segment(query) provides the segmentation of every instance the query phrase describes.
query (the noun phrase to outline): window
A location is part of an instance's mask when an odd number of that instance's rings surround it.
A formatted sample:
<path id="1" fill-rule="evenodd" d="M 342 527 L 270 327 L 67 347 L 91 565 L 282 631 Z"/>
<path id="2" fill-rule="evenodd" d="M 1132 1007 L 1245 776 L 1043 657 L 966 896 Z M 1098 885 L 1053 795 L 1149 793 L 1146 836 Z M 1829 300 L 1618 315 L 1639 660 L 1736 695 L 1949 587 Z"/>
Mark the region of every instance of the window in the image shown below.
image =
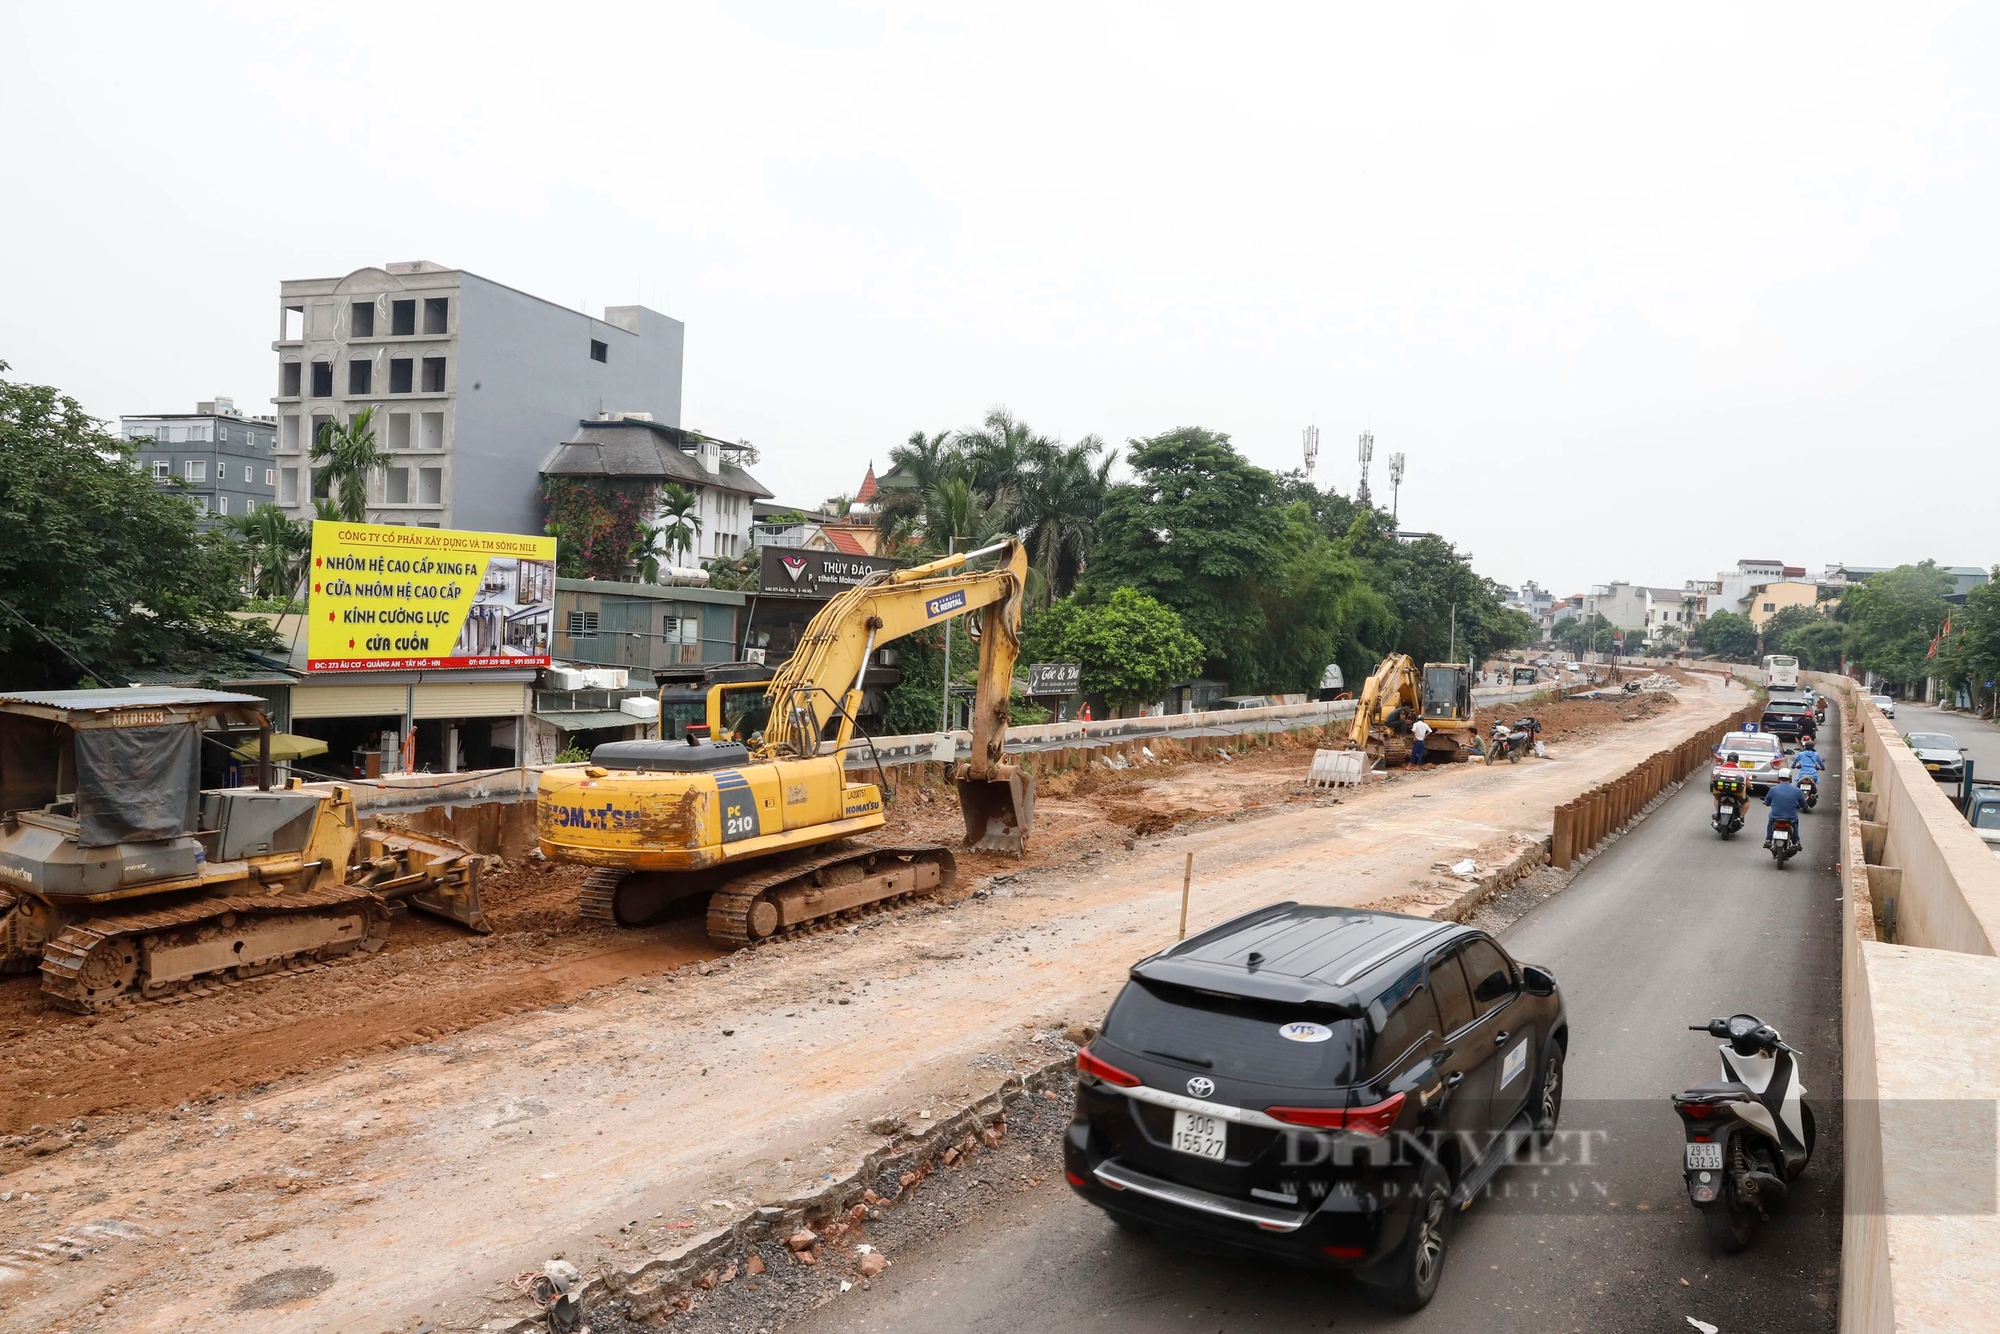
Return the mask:
<path id="1" fill-rule="evenodd" d="M 385 503 L 404 504 L 409 502 L 409 469 L 393 467 L 386 470 Z"/>
<path id="2" fill-rule="evenodd" d="M 184 461 L 183 472 L 184 479 L 188 482 L 205 482 L 207 478 L 207 462 L 203 460 L 196 460 L 192 459 Z"/>
<path id="3" fill-rule="evenodd" d="M 441 297 L 425 298 L 424 307 L 424 323 L 423 332 L 428 335 L 446 334 L 449 299 Z"/>
<path id="4" fill-rule="evenodd" d="M 1471 982 L 1474 1002 L 1483 1016 L 1511 997 L 1514 992 L 1514 976 L 1512 966 L 1495 944 L 1483 938 L 1474 938 L 1466 944 L 1460 955 L 1467 979 Z"/>
<path id="5" fill-rule="evenodd" d="M 365 359 L 352 359 L 349 364 L 349 375 L 348 394 L 353 395 L 367 395 L 370 391 L 372 372 L 372 361 Z"/>
<path id="6" fill-rule="evenodd" d="M 1437 1030 L 1439 1022 L 1437 1006 L 1425 981 L 1425 969 L 1417 968 L 1384 992 L 1368 1009 L 1374 1033 L 1366 1077 L 1372 1080 L 1391 1074 L 1415 1045 Z"/>
<path id="7" fill-rule="evenodd" d="M 298 476 L 300 471 L 296 468 L 288 467 L 279 470 L 279 485 L 278 496 L 280 504 L 288 506 L 296 505 L 298 501 Z"/>
<path id="8" fill-rule="evenodd" d="M 186 430 L 186 439 L 193 442 L 208 442 L 212 439 L 211 423 L 205 422 L 190 423 Z"/>
<path id="9" fill-rule="evenodd" d="M 1763 612 L 1770 613 L 1776 611 L 1776 604 L 1773 602 L 1765 602 L 1763 605 Z"/>
<path id="10" fill-rule="evenodd" d="M 300 430 L 301 418 L 296 414 L 287 414 L 283 419 L 283 448 L 289 452 L 295 452 L 301 448 Z"/>
<path id="11" fill-rule="evenodd" d="M 281 321 L 281 341 L 301 341 L 304 335 L 305 309 L 302 305 L 288 306 L 283 309 Z"/>
<path id="12" fill-rule="evenodd" d="M 419 447 L 425 450 L 441 450 L 444 446 L 444 415 L 440 410 L 421 413 Z"/>
<path id="13" fill-rule="evenodd" d="M 274 487 L 276 484 L 276 469 L 265 468 L 264 473 L 264 487 Z"/>
<path id="14" fill-rule="evenodd" d="M 589 346 L 590 358 L 603 364 L 608 362 L 608 344 L 598 340 L 591 340 Z"/>
<path id="15" fill-rule="evenodd" d="M 397 336 L 415 335 L 416 330 L 416 304 L 414 300 L 399 300 L 391 303 L 392 325 L 392 335 Z"/>
<path id="16" fill-rule="evenodd" d="M 249 485 L 254 484 L 254 471 L 252 465 L 244 465 L 244 484 Z"/>
<path id="17" fill-rule="evenodd" d="M 246 499 L 244 509 L 245 515 L 254 514 L 257 508 L 257 502 L 253 499 Z"/>
<path id="18" fill-rule="evenodd" d="M 392 451 L 405 451 L 411 449 L 411 414 L 404 412 L 391 412 L 388 417 L 387 448 Z"/>
<path id="19" fill-rule="evenodd" d="M 418 473 L 418 503 L 432 505 L 442 503 L 442 470 L 438 468 L 419 468 Z"/>
<path id="20" fill-rule="evenodd" d="M 171 476 L 171 464 L 169 460 L 163 459 L 155 459 L 152 464 L 152 475 L 155 480 L 169 480 Z"/>
<path id="21" fill-rule="evenodd" d="M 599 613 L 594 611 L 569 611 L 567 619 L 567 629 L 570 637 L 580 639 L 588 639 L 597 637 L 599 621 Z"/>
<path id="22" fill-rule="evenodd" d="M 217 505 L 217 512 L 222 515 L 227 516 L 230 512 L 229 497 L 225 494 L 218 496 Z"/>
<path id="23" fill-rule="evenodd" d="M 301 362 L 289 361 L 281 364 L 281 381 L 280 392 L 281 396 L 298 396 L 301 392 L 301 377 L 302 373 Z"/>
<path id="24" fill-rule="evenodd" d="M 406 394 L 413 391 L 413 360 L 409 358 L 392 358 L 390 362 L 390 375 L 389 392 L 393 394 Z"/>
<path id="25" fill-rule="evenodd" d="M 1434 961 L 1430 968 L 1431 987 L 1440 1015 L 1442 1033 L 1448 1036 L 1469 1023 L 1473 1017 L 1472 1001 L 1457 956 L 1453 954 Z"/>
<path id="26" fill-rule="evenodd" d="M 150 439 L 155 437 L 155 429 L 150 426 L 130 426 L 126 429 L 127 439 Z"/>
<path id="27" fill-rule="evenodd" d="M 330 362 L 315 361 L 312 365 L 312 381 L 311 396 L 318 398 L 332 397 L 333 366 Z"/>
<path id="28" fill-rule="evenodd" d="M 352 302 L 350 309 L 350 337 L 355 338 L 373 337 L 376 308 L 374 300 Z"/>
<path id="29" fill-rule="evenodd" d="M 208 502 L 206 496 L 196 496 L 191 498 L 199 516 L 206 518 L 209 512 Z"/>
<path id="30" fill-rule="evenodd" d="M 673 609 L 663 617 L 663 641 L 665 645 L 667 661 L 671 663 L 697 663 L 701 661 L 701 610 L 698 605 L 673 604 Z"/>
<path id="31" fill-rule="evenodd" d="M 332 479 L 330 470 L 325 468 L 310 469 L 312 498 L 316 500 L 331 499 L 331 483 Z"/>
<path id="32" fill-rule="evenodd" d="M 422 359 L 422 388 L 424 393 L 440 393 L 445 392 L 446 359 L 442 357 L 427 357 Z"/>

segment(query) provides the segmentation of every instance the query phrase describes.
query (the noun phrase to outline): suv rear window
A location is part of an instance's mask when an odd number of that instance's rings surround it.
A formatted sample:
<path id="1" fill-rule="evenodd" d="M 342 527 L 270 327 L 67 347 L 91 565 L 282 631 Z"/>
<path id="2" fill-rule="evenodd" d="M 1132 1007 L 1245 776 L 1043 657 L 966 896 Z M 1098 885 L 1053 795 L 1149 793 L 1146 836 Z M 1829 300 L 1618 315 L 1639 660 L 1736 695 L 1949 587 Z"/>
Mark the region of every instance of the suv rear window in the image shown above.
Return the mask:
<path id="1" fill-rule="evenodd" d="M 1130 1051 L 1186 1064 L 1237 1080 L 1304 1087 L 1338 1087 L 1354 1083 L 1359 1059 L 1361 1021 L 1322 1009 L 1227 997 L 1135 980 L 1127 984 L 1105 1020 L 1104 1035 L 1111 1043 Z M 1297 1041 L 1281 1036 L 1281 1026 L 1303 1020 L 1332 1030 L 1329 1040 Z"/>
<path id="2" fill-rule="evenodd" d="M 1429 987 L 1425 986 L 1426 969 L 1417 968 L 1386 990 L 1369 1006 L 1370 1018 L 1376 1031 L 1367 1063 L 1367 1078 L 1373 1081 L 1392 1073 L 1411 1048 L 1439 1029 L 1438 1010 Z"/>
<path id="3" fill-rule="evenodd" d="M 1455 953 L 1432 963 L 1430 971 L 1432 986 L 1440 1013 L 1443 1034 L 1449 1035 L 1472 1021 L 1474 1014 L 1470 993 Z"/>

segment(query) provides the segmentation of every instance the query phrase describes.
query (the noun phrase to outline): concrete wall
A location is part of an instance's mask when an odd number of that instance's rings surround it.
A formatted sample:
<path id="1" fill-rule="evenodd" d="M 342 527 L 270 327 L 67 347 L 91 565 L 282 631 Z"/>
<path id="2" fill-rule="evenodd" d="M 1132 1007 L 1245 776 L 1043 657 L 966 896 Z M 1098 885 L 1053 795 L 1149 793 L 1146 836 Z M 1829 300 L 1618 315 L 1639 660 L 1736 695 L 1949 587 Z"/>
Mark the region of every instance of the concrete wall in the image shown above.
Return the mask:
<path id="1" fill-rule="evenodd" d="M 640 306 L 614 309 L 623 323 L 601 321 L 465 272 L 460 277 L 457 352 L 446 383 L 455 391 L 456 426 L 451 485 L 451 523 L 458 528 L 540 534 L 539 467 L 556 444 L 569 437 L 579 421 L 609 411 L 647 412 L 665 425 L 680 426 L 684 324 Z M 597 363 L 589 357 L 592 340 L 607 343 L 607 361 Z"/>

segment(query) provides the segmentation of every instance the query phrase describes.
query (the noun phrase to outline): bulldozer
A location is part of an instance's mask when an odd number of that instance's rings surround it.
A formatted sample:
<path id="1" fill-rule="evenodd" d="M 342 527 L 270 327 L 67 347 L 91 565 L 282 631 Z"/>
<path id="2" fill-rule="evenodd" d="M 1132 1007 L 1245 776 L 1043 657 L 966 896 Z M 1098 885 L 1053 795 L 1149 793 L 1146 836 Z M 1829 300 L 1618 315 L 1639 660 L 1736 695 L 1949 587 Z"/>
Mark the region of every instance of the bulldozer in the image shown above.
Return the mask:
<path id="1" fill-rule="evenodd" d="M 58 1007 L 87 1013 L 383 948 L 400 903 L 487 932 L 478 886 L 483 858 L 450 840 L 397 830 L 361 828 L 350 789 L 336 784 L 329 793 L 272 785 L 271 726 L 259 697 L 208 690 L 141 687 L 9 694 L 0 698 L 0 973 L 41 972 L 43 990 Z M 222 745 L 256 764 L 256 787 L 201 789 L 203 744 Z M 253 728 L 256 742 L 237 742 Z"/>
<path id="2" fill-rule="evenodd" d="M 1032 822 L 1034 780 L 1003 754 L 1028 561 L 1021 543 L 1010 540 L 906 569 L 876 572 L 831 599 L 807 625 L 797 649 L 769 681 L 718 682 L 707 690 L 707 726 L 680 740 L 621 741 L 597 746 L 587 764 L 544 770 L 537 796 L 538 840 L 545 857 L 588 867 L 580 906 L 584 917 L 635 927 L 689 896 L 707 894 L 707 933 L 717 945 L 736 949 L 771 937 L 824 927 L 840 918 L 952 887 L 955 855 L 942 846 L 872 846 L 845 842 L 885 826 L 886 783 L 848 779 L 848 756 L 873 746 L 865 734 L 856 742 L 864 671 L 877 649 L 915 631 L 978 613 L 971 625 L 980 646 L 971 753 L 956 775 L 968 847 L 1021 853 Z M 990 556 L 992 568 L 968 568 Z"/>
<path id="3" fill-rule="evenodd" d="M 1472 695 L 1471 667 L 1463 663 L 1426 663 L 1420 668 L 1407 654 L 1391 653 L 1365 682 L 1352 723 L 1350 745 L 1387 765 L 1407 763 L 1412 753 L 1411 728 L 1420 716 L 1433 729 L 1426 739 L 1426 759 L 1446 763 L 1467 759 L 1477 736 Z"/>

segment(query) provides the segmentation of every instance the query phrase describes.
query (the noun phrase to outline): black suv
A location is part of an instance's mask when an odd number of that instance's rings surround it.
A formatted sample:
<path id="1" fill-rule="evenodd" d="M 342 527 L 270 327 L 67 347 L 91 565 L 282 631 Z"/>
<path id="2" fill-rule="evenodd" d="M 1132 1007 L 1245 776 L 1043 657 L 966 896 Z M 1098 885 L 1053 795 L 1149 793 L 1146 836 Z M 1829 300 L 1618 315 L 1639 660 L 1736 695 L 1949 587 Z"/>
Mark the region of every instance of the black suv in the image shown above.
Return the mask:
<path id="1" fill-rule="evenodd" d="M 1066 1178 L 1077 1192 L 1126 1228 L 1152 1228 L 1212 1249 L 1351 1270 L 1386 1304 L 1411 1311 L 1429 1302 L 1443 1269 L 1448 1213 L 1465 1206 L 1536 1131 L 1546 1143 L 1559 1117 L 1567 1025 L 1562 997 L 1546 969 L 1517 963 L 1488 935 L 1468 927 L 1409 915 L 1285 903 L 1244 915 L 1140 962 L 1109 1012 L 1101 1035 L 1077 1055 L 1078 1101 L 1065 1146 Z"/>
<path id="2" fill-rule="evenodd" d="M 1817 725 L 1812 706 L 1801 699 L 1772 698 L 1767 704 L 1760 720 L 1762 730 L 1785 739 L 1796 740 L 1803 735 L 1816 733 Z"/>

